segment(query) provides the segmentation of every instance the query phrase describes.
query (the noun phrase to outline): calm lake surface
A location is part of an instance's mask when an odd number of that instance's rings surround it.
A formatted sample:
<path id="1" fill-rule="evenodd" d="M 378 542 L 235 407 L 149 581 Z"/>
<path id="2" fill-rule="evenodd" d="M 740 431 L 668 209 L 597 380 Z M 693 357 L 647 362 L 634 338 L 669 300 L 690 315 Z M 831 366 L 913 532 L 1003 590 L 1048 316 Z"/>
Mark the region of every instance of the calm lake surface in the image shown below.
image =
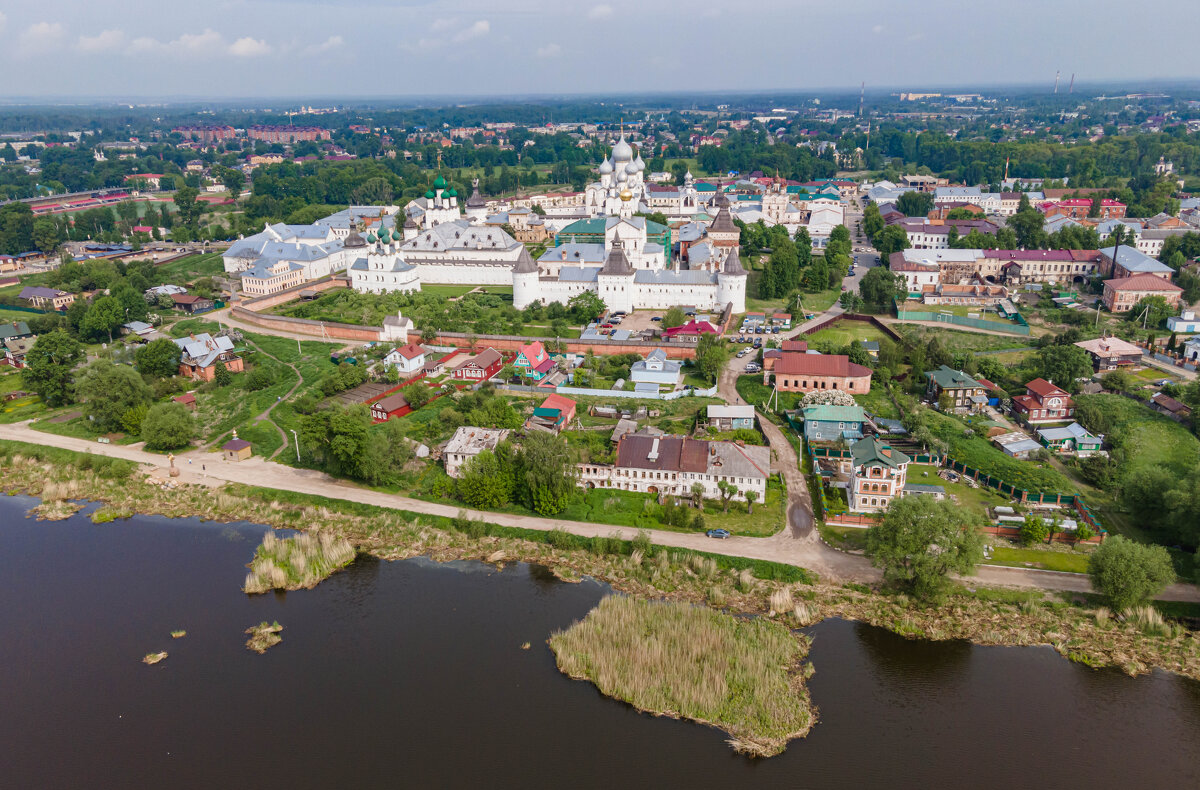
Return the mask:
<path id="1" fill-rule="evenodd" d="M 814 626 L 812 694 L 821 719 L 810 735 L 771 760 L 752 761 L 733 755 L 715 729 L 640 714 L 559 673 L 545 641 L 550 633 L 580 618 L 608 591 L 600 583 L 565 584 L 535 566 L 517 565 L 500 572 L 484 564 L 361 561 L 310 591 L 247 598 L 239 588 L 263 527 L 144 517 L 95 526 L 82 514 L 62 522 L 38 522 L 24 515 L 35 500 L 7 496 L 0 504 L 0 784 L 15 788 L 619 787 L 954 788 L 1167 788 L 1200 786 L 1200 684 L 1163 673 L 1135 678 L 1073 665 L 1046 648 L 996 648 L 909 641 L 872 627 L 838 620 Z M 243 629 L 264 619 L 284 624 L 283 643 L 260 656 L 245 650 Z M 171 655 L 156 667 L 141 664 L 141 656 L 162 649 Z M 169 632 L 180 627 L 188 636 L 172 641 Z"/>

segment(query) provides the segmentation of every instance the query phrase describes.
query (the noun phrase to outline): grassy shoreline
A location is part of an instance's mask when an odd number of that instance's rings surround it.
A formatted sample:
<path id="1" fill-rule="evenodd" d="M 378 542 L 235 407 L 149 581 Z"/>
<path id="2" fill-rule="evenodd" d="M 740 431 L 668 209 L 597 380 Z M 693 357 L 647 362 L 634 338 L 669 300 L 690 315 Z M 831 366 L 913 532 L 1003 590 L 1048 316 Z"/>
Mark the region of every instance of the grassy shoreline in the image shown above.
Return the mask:
<path id="1" fill-rule="evenodd" d="M 1200 680 L 1200 638 L 1182 629 L 1171 637 L 1142 633 L 1133 623 L 1121 622 L 1088 596 L 1072 595 L 1064 599 L 1038 591 L 960 589 L 938 608 L 923 606 L 903 595 L 887 594 L 858 584 L 840 585 L 824 582 L 799 567 L 653 546 L 649 540 L 631 542 L 615 538 L 585 538 L 561 531 L 544 532 L 500 526 L 479 521 L 426 516 L 359 503 L 332 501 L 297 493 L 237 485 L 214 489 L 186 485 L 169 490 L 145 481 L 133 463 L 18 442 L 0 441 L 0 476 L 5 490 L 44 498 L 34 510 L 39 516 L 64 518 L 79 510 L 72 500 L 87 499 L 107 503 L 98 513 L 118 518 L 136 513 L 226 521 L 248 521 L 278 528 L 307 530 L 318 524 L 323 532 L 350 542 L 356 550 L 388 560 L 427 556 L 437 561 L 469 559 L 495 563 L 523 561 L 545 565 L 562 578 L 574 581 L 588 575 L 632 596 L 710 605 L 737 614 L 773 616 L 772 596 L 785 592 L 826 616 L 857 620 L 908 636 L 937 640 L 962 639 L 985 645 L 1049 645 L 1064 656 L 1091 666 L 1115 666 L 1134 676 L 1155 667 Z"/>

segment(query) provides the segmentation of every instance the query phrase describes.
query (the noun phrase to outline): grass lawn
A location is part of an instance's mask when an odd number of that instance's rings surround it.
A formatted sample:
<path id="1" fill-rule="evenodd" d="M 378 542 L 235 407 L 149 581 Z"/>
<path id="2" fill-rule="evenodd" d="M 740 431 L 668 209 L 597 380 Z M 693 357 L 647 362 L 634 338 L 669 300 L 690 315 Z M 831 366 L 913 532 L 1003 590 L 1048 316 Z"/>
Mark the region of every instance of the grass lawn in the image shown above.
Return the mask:
<path id="1" fill-rule="evenodd" d="M 773 390 L 770 386 L 763 384 L 761 373 L 739 376 L 736 387 L 737 391 L 746 402 L 762 410 L 763 405 L 772 394 Z M 795 409 L 805 393 L 795 392 L 782 392 L 778 392 L 778 411 L 787 411 Z M 772 407 L 776 402 L 772 400 Z"/>
<path id="2" fill-rule="evenodd" d="M 867 529 L 863 528 L 846 527 L 826 524 L 818 521 L 818 529 L 821 536 L 826 542 L 835 548 L 846 551 L 852 551 L 865 550 L 866 544 Z"/>
<path id="3" fill-rule="evenodd" d="M 945 347 L 957 351 L 968 351 L 973 352 L 995 350 L 1023 349 L 1029 346 L 1029 340 L 1019 337 L 1008 337 L 977 332 L 971 332 L 897 323 L 892 327 L 918 345 L 927 345 L 931 339 L 936 337 Z"/>
<path id="4" fill-rule="evenodd" d="M 23 311 L 6 309 L 0 305 L 0 323 L 26 322 L 39 315 L 36 313 L 31 313 Z"/>
<path id="5" fill-rule="evenodd" d="M 3 396 L 12 392 L 25 390 L 23 379 L 19 372 L 3 366 L 0 370 L 0 423 L 9 423 L 23 421 L 44 412 L 45 406 L 36 394 L 30 394 L 14 400 L 3 400 Z"/>
<path id="6" fill-rule="evenodd" d="M 73 419 L 61 422 L 53 422 L 54 417 L 49 417 L 38 420 L 30 425 L 34 430 L 93 441 L 108 434 L 95 429 L 92 422 L 83 415 Z M 129 435 L 119 432 L 112 435 L 113 443 L 118 444 L 131 444 L 140 441 L 141 436 Z M 56 414 L 62 414 L 81 410 L 79 405 L 59 410 Z"/>
<path id="7" fill-rule="evenodd" d="M 449 285 L 422 285 L 421 292 L 427 294 L 450 298 L 461 296 L 473 290 L 478 286 L 467 285 L 463 286 Z M 487 289 L 489 293 L 496 292 L 494 288 L 489 286 Z M 506 290 L 511 294 L 511 286 Z"/>
<path id="8" fill-rule="evenodd" d="M 156 270 L 164 280 L 171 281 L 187 282 L 206 276 L 212 276 L 222 273 L 224 269 L 221 253 L 215 252 L 188 256 L 159 266 Z"/>
<path id="9" fill-rule="evenodd" d="M 1178 476 L 1194 466 L 1200 453 L 1200 441 L 1183 426 L 1133 400 L 1113 394 L 1077 395 L 1077 402 L 1099 405 L 1109 417 L 1112 425 L 1108 440 L 1120 445 L 1125 452 L 1125 474 L 1147 466 L 1166 465 Z"/>
<path id="10" fill-rule="evenodd" d="M 857 394 L 853 396 L 856 402 L 872 415 L 883 418 L 892 419 L 901 419 L 900 411 L 884 389 L 877 382 L 872 385 L 870 392 L 863 394 Z"/>
<path id="11" fill-rule="evenodd" d="M 1041 548 L 1024 548 L 1008 546 L 996 546 L 990 559 L 986 559 L 984 563 L 1016 567 L 1028 567 L 1076 573 L 1086 573 L 1090 551 L 1080 550 Z"/>
<path id="12" fill-rule="evenodd" d="M 880 341 L 888 338 L 885 334 L 873 325 L 856 321 L 843 321 L 802 338 L 811 344 L 818 343 L 828 343 L 838 347 L 847 346 L 854 340 L 865 341 Z"/>
<path id="13" fill-rule="evenodd" d="M 971 426 L 957 418 L 930 410 L 926 414 L 926 422 L 932 432 L 948 444 L 950 457 L 961 463 L 1021 488 L 1034 492 L 1074 494 L 1079 490 L 1078 486 L 1068 479 L 1052 464 L 1021 460 L 1010 457 L 992 443 L 972 432 L 966 436 L 966 432 Z"/>

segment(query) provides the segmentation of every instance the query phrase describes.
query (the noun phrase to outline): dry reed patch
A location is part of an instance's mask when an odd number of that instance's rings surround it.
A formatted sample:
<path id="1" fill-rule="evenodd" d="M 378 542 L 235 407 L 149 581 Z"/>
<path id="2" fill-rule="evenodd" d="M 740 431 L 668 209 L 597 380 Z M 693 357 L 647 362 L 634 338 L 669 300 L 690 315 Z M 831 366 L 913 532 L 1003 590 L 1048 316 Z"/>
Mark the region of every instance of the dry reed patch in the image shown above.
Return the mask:
<path id="1" fill-rule="evenodd" d="M 318 533 L 305 532 L 289 538 L 278 538 L 271 532 L 267 532 L 258 548 L 243 587 L 247 594 L 263 593 L 273 589 L 289 590 L 311 588 L 337 570 L 349 564 L 357 556 L 354 547 L 349 541 L 326 532 Z"/>
<path id="2" fill-rule="evenodd" d="M 244 631 L 250 636 L 246 643 L 247 648 L 262 655 L 268 649 L 282 641 L 279 634 L 284 628 L 276 621 L 270 624 L 264 621 Z"/>
<path id="3" fill-rule="evenodd" d="M 601 601 L 583 620 L 549 638 L 560 669 L 570 677 L 592 681 L 605 695 L 626 701 L 641 711 L 708 724 L 729 733 L 731 746 L 758 757 L 781 753 L 790 739 L 806 735 L 815 720 L 803 678 L 809 640 L 776 623 L 758 618 L 739 618 L 701 606 L 663 601 L 647 601 L 614 594 Z"/>
<path id="4" fill-rule="evenodd" d="M 148 654 L 142 658 L 144 664 L 151 665 L 156 664 L 167 658 L 168 654 L 165 650 L 160 652 Z"/>

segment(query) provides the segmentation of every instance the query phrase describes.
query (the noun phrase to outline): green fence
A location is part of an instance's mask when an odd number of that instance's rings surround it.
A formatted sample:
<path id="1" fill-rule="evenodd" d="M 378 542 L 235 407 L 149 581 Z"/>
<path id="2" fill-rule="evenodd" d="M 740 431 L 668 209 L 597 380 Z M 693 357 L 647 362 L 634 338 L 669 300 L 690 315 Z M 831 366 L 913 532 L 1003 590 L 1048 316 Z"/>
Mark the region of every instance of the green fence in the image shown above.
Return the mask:
<path id="1" fill-rule="evenodd" d="M 46 310 L 31 307 L 22 305 L 8 304 L 0 304 L 0 309 L 37 314 L 47 314 Z"/>
<path id="2" fill-rule="evenodd" d="M 1013 323 L 979 319 L 937 312 L 921 311 L 908 311 L 897 309 L 897 316 L 898 320 L 936 322 L 1006 333 L 1022 335 L 1030 335 L 1030 329 L 1026 321 L 1019 314 L 1015 314 Z"/>
<path id="3" fill-rule="evenodd" d="M 1080 495 L 1038 492 L 1032 492 L 1018 487 L 1004 480 L 963 464 L 951 458 L 928 454 L 918 454 L 912 457 L 914 463 L 944 466 L 955 472 L 1011 498 L 1027 504 L 1047 504 L 1068 506 L 1074 510 L 1080 521 L 1086 523 L 1095 534 L 1103 536 L 1106 531 Z M 851 452 L 834 448 L 814 447 L 806 442 L 806 446 L 815 471 L 817 458 L 848 458 Z M 825 503 L 822 491 L 820 506 L 824 512 Z"/>

